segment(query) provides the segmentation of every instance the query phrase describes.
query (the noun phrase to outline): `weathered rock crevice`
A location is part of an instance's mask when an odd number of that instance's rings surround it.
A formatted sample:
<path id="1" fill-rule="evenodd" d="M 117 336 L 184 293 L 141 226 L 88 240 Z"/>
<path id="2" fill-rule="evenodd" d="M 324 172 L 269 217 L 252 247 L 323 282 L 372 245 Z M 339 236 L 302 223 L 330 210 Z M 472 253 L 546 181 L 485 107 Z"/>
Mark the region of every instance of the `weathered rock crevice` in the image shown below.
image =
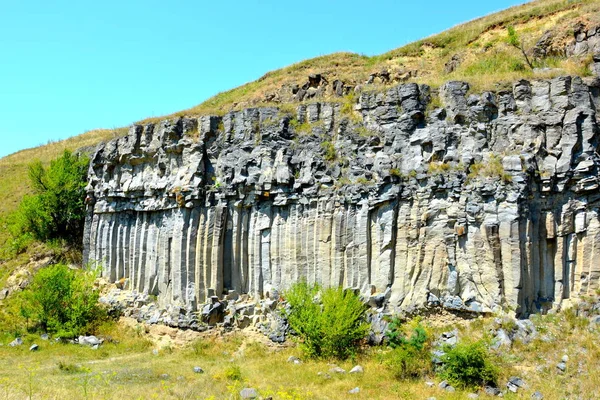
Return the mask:
<path id="1" fill-rule="evenodd" d="M 389 309 L 409 310 L 429 305 L 486 312 L 508 305 L 525 314 L 559 306 L 563 300 L 591 293 L 600 287 L 600 253 L 598 123 L 598 81 L 562 76 L 549 81 L 518 81 L 511 90 L 471 94 L 465 82 L 448 82 L 438 92 L 443 107 L 434 108 L 432 98 L 438 95 L 425 85 L 403 84 L 379 93 L 362 93 L 353 112 L 337 103 L 300 104 L 294 116 L 272 107 L 231 112 L 221 117 L 180 118 L 131 128 L 128 136 L 100 145 L 92 159 L 89 176 L 88 216 L 84 241 L 85 259 L 102 266 L 103 275 L 111 281 L 126 280 L 128 288 L 158 296 L 160 302 L 194 310 L 213 296 L 221 297 L 232 291 L 259 297 L 275 296 L 297 280 L 354 288 L 366 296 L 385 295 Z"/>

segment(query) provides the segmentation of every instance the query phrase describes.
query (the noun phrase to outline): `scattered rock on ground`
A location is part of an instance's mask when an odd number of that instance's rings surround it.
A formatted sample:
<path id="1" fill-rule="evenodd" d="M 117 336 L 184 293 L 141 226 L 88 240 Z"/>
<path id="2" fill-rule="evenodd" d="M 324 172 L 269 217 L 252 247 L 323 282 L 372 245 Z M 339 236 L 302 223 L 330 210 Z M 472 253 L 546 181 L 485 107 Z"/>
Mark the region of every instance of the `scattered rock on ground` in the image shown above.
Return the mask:
<path id="1" fill-rule="evenodd" d="M 507 383 L 507 387 L 509 391 L 515 393 L 521 388 L 525 388 L 526 386 L 526 382 L 525 384 L 524 380 L 519 377 L 513 376 L 514 377 L 510 377 Z"/>
<path id="2" fill-rule="evenodd" d="M 501 390 L 498 388 L 490 386 L 485 386 L 484 388 L 484 392 L 489 395 L 494 396 L 501 396 L 502 394 Z"/>
<path id="3" fill-rule="evenodd" d="M 303 363 L 302 362 L 300 359 L 294 356 L 290 356 L 287 360 L 288 363 L 299 364 Z"/>
<path id="4" fill-rule="evenodd" d="M 255 388 L 245 388 L 240 391 L 240 395 L 241 399 L 254 399 L 258 398 L 258 394 Z"/>
<path id="5" fill-rule="evenodd" d="M 352 374 L 356 374 L 363 373 L 364 371 L 363 367 L 359 365 L 357 365 L 351 369 L 349 373 Z"/>
<path id="6" fill-rule="evenodd" d="M 93 336 L 79 336 L 78 341 L 79 345 L 87 345 L 92 347 L 101 345 L 103 343 L 103 339 L 100 339 L 95 336 L 91 335 Z"/>

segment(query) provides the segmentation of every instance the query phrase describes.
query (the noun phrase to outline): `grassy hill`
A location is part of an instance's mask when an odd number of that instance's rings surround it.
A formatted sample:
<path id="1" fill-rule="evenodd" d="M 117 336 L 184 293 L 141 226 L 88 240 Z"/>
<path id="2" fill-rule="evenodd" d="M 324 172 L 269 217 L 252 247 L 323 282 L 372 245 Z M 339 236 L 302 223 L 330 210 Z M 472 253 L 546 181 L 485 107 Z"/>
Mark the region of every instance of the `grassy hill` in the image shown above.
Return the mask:
<path id="1" fill-rule="evenodd" d="M 336 53 L 303 61 L 285 68 L 269 72 L 255 81 L 219 94 L 192 108 L 158 118 L 147 119 L 139 122 L 149 122 L 176 116 L 194 116 L 212 114 L 223 114 L 232 110 L 273 103 L 267 102 L 268 94 L 275 92 L 285 85 L 300 85 L 305 82 L 309 74 L 319 73 L 327 77 L 329 82 L 339 79 L 352 86 L 364 84 L 372 73 L 386 70 L 393 74 L 408 76 L 409 70 L 411 76 L 408 80 L 436 87 L 448 80 L 467 80 L 475 91 L 497 89 L 503 82 L 507 83 L 520 78 L 549 77 L 565 74 L 587 75 L 586 63 L 590 60 L 573 60 L 557 54 L 536 61 L 539 67 L 551 67 L 549 71 L 536 73 L 526 66 L 520 51 L 508 44 L 507 26 L 514 26 L 520 39 L 530 49 L 547 30 L 553 30 L 555 43 L 568 42 L 573 38 L 573 25 L 580 21 L 589 24 L 600 23 L 600 0 L 538 0 L 462 24 L 439 34 L 429 37 L 377 56 L 369 57 L 352 53 Z M 114 130 L 93 130 L 65 140 L 21 151 L 0 159 L 0 222 L 16 208 L 23 195 L 30 191 L 27 182 L 27 166 L 34 158 L 46 163 L 60 155 L 65 148 L 71 150 L 92 145 L 125 134 L 127 127 Z M 448 73 L 444 65 L 454 57 L 461 61 L 454 71 Z M 6 227 L 0 223 L 0 246 L 7 240 Z M 381 89 L 382 83 L 375 83 L 364 89 L 373 90 Z"/>

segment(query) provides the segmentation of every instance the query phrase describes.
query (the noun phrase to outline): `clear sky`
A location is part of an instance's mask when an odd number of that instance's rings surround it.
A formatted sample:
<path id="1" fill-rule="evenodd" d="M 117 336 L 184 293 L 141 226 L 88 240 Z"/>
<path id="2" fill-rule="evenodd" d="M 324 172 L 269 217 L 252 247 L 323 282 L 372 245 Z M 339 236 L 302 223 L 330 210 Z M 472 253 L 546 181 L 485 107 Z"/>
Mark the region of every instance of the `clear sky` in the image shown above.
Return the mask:
<path id="1" fill-rule="evenodd" d="M 474 18 L 525 2 L 521 0 L 424 0 L 420 1 L 390 0 L 299 1 L 271 0 L 215 1 L 99 0 L 0 0 L 0 157 L 18 150 L 73 136 L 95 128 L 113 128 L 123 126 L 146 117 L 162 115 L 191 107 L 217 93 L 256 79 L 268 71 L 305 59 L 338 51 L 348 51 L 372 55 L 379 54 Z"/>

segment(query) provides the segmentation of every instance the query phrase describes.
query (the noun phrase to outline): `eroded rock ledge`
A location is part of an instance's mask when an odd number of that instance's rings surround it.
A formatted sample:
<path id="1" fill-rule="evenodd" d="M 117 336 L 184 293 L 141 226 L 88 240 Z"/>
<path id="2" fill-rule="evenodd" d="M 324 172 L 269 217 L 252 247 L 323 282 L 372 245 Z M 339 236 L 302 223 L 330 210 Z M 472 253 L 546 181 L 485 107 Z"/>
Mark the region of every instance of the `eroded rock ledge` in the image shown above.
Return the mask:
<path id="1" fill-rule="evenodd" d="M 598 122 L 599 80 L 562 77 L 547 81 L 517 81 L 511 90 L 470 95 L 468 83 L 448 82 L 435 94 L 426 85 L 402 84 L 381 93 L 362 93 L 357 105 L 329 103 L 300 104 L 294 116 L 276 108 L 248 109 L 218 117 L 183 118 L 131 128 L 129 136 L 100 145 L 92 159 L 89 175 L 88 216 L 84 241 L 86 260 L 101 264 L 106 279 L 125 282 L 128 288 L 158 296 L 159 302 L 196 310 L 212 296 L 247 293 L 256 298 L 272 296 L 299 280 L 355 288 L 393 311 L 438 304 L 451 308 L 486 312 L 506 305 L 526 314 L 559 306 L 563 300 L 593 292 L 599 287 L 600 257 Z"/>

